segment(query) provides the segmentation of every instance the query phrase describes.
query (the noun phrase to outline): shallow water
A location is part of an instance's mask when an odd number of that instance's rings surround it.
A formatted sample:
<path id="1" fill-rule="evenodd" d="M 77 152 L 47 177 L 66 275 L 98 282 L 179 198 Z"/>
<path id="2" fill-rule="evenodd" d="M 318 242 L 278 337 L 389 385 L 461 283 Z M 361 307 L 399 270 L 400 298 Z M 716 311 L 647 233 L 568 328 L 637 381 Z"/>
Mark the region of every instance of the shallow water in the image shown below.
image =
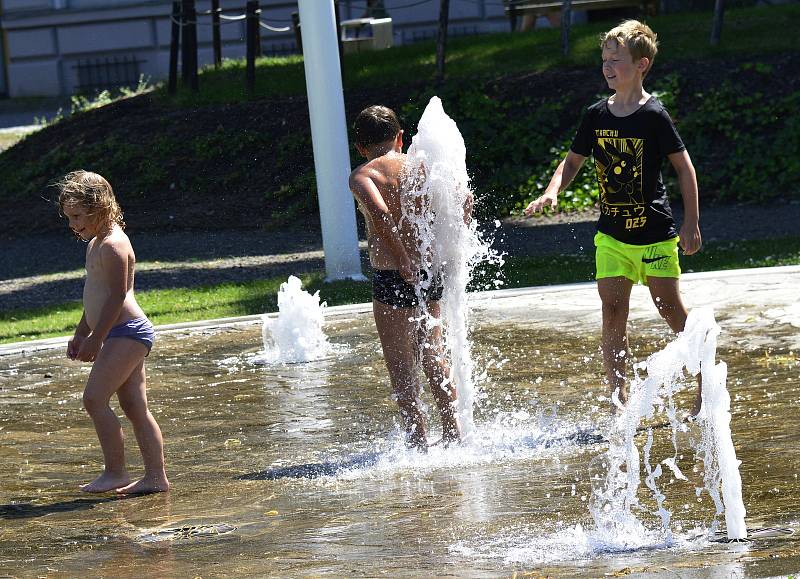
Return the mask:
<path id="1" fill-rule="evenodd" d="M 298 576 L 303 575 L 496 577 L 525 571 L 567 577 L 624 573 L 714 577 L 783 575 L 800 570 L 800 536 L 758 537 L 744 545 L 709 542 L 705 534 L 715 509 L 707 494 L 695 497 L 703 477 L 687 441 L 700 433 L 692 429 L 678 437 L 684 452 L 677 463 L 690 482 L 661 480 L 667 508 L 673 510 L 673 540 L 645 536 L 641 548 L 624 552 L 594 536 L 587 503 L 591 490 L 589 462 L 606 449 L 595 428 L 608 418 L 595 321 L 572 318 L 557 332 L 529 319 L 524 307 L 500 303 L 477 306 L 473 336 L 478 368 L 487 370 L 477 384 L 485 395 L 475 410 L 476 440 L 472 448 L 434 449 L 422 456 L 403 447 L 374 326 L 368 313 L 330 321 L 325 329 L 339 353 L 325 360 L 304 364 L 254 367 L 247 359 L 262 347 L 259 325 L 162 335 L 148 361 L 151 407 L 164 432 L 171 493 L 133 498 L 83 495 L 75 490 L 103 467 L 91 423 L 81 407 L 81 392 L 89 366 L 68 361 L 57 350 L 1 358 L 0 387 L 0 574 L 27 576 Z M 728 362 L 735 446 L 740 461 L 748 528 L 800 528 L 799 354 L 784 345 L 798 330 L 780 322 L 759 327 L 756 341 L 741 309 L 717 312 L 723 331 L 717 358 Z M 669 337 L 658 320 L 632 321 L 632 349 L 637 360 L 665 345 Z M 659 527 L 652 498 L 643 484 L 639 496 L 646 509 L 636 514 L 651 530 Z M 656 427 L 653 455 L 672 456 L 670 430 Z M 140 459 L 128 424 L 124 422 L 133 476 L 141 473 Z M 693 392 L 687 388 L 678 401 L 687 409 Z"/>

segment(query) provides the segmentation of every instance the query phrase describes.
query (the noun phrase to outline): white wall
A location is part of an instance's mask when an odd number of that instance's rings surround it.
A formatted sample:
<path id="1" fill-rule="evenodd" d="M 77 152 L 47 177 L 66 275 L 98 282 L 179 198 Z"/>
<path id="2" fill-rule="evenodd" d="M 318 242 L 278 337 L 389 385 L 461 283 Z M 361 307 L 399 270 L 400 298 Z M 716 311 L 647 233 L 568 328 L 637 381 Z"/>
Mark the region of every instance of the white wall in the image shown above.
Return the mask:
<path id="1" fill-rule="evenodd" d="M 80 61 L 110 57 L 133 57 L 140 61 L 140 71 L 156 81 L 168 76 L 171 0 L 2 0 L 2 27 L 7 40 L 8 52 L 6 56 L 9 96 L 52 96 L 73 94 L 78 82 L 76 66 Z M 396 44 L 413 41 L 416 36 L 434 34 L 437 26 L 439 2 L 435 0 L 416 7 L 407 7 L 413 0 L 385 0 L 385 6 L 392 18 Z M 450 18 L 451 32 L 478 30 L 482 32 L 508 30 L 508 23 L 499 0 L 451 0 Z M 291 13 L 297 11 L 296 0 L 261 0 L 263 5 L 261 19 L 276 27 L 291 26 Z M 241 58 L 245 53 L 243 21 L 221 25 L 224 58 Z M 198 27 L 199 59 L 201 66 L 213 62 L 211 26 L 202 25 Z M 262 45 L 266 53 L 273 47 L 294 45 L 294 32 L 274 33 L 262 29 Z M 365 0 L 343 0 L 340 13 L 343 19 L 361 17 Z M 243 12 L 245 0 L 221 0 L 220 5 L 237 13 Z M 210 9 L 210 0 L 197 0 L 198 11 Z M 201 15 L 198 22 L 210 24 L 210 17 Z M 53 10 L 56 3 L 66 7 Z"/>

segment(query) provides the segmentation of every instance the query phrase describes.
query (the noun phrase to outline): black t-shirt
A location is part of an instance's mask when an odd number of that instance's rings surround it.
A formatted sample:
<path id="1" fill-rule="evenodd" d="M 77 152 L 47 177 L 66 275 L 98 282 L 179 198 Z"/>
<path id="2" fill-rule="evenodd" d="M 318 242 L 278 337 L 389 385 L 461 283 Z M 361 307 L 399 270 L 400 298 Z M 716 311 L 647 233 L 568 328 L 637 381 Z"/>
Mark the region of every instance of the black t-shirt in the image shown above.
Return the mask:
<path id="1" fill-rule="evenodd" d="M 606 98 L 589 107 L 584 116 L 571 146 L 572 152 L 586 157 L 593 155 L 599 184 L 601 214 L 596 229 L 624 243 L 636 245 L 645 245 L 666 240 L 677 235 L 661 172 L 662 160 L 669 154 L 683 151 L 685 147 L 669 115 L 661 102 L 652 95 L 639 109 L 625 117 L 614 116 L 609 110 Z"/>

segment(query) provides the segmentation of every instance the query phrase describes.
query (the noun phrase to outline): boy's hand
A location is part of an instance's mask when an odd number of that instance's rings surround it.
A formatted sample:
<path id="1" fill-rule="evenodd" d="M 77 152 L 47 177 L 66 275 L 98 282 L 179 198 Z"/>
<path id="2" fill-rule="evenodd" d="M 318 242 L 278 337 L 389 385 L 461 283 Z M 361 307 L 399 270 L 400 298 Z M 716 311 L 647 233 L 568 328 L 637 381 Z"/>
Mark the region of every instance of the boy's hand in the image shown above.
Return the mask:
<path id="1" fill-rule="evenodd" d="M 103 343 L 93 335 L 90 335 L 84 340 L 82 342 L 75 357 L 80 361 L 89 362 L 93 362 L 95 359 Z"/>
<path id="2" fill-rule="evenodd" d="M 685 255 L 691 255 L 700 250 L 702 243 L 701 235 L 698 222 L 684 222 L 680 230 L 679 235 L 680 239 L 679 243 Z"/>
<path id="3" fill-rule="evenodd" d="M 416 272 L 412 269 L 412 265 L 409 259 L 401 263 L 398 268 L 398 272 L 404 281 L 414 286 L 417 282 L 417 277 Z"/>
<path id="4" fill-rule="evenodd" d="M 544 208 L 549 206 L 551 210 L 556 211 L 557 209 L 557 192 L 545 192 L 545 193 L 530 203 L 524 211 L 524 214 L 529 217 L 543 210 Z"/>

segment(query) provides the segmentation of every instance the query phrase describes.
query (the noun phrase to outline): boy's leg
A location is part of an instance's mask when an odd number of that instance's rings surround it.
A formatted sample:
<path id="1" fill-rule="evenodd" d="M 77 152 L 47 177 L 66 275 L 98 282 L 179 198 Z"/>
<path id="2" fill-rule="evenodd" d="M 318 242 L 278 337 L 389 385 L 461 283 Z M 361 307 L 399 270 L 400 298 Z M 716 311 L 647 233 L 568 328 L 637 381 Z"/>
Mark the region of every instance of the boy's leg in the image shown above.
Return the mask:
<path id="1" fill-rule="evenodd" d="M 93 421 L 104 456 L 104 472 L 93 481 L 81 487 L 84 492 L 105 492 L 128 485 L 130 481 L 125 464 L 124 453 L 124 439 L 121 425 L 116 415 L 109 406 L 109 400 L 143 359 L 148 351 L 145 346 L 129 339 L 124 343 L 119 339 L 111 339 L 104 343 L 94 363 L 88 379 L 83 396 L 84 407 Z"/>
<path id="2" fill-rule="evenodd" d="M 118 391 L 117 395 L 122 409 L 131 422 L 143 460 L 145 473 L 143 478 L 118 490 L 121 493 L 139 494 L 165 491 L 169 489 L 169 483 L 166 476 L 164 465 L 163 440 L 160 428 L 148 408 L 147 404 L 145 367 L 143 359 Z"/>
<path id="3" fill-rule="evenodd" d="M 617 390 L 620 401 L 624 404 L 627 400 L 627 389 L 625 381 L 628 346 L 626 329 L 628 316 L 630 295 L 633 283 L 624 276 L 597 279 L 597 285 L 602 304 L 602 346 L 604 365 L 611 393 Z"/>
<path id="4" fill-rule="evenodd" d="M 419 384 L 417 378 L 417 352 L 413 337 L 416 333 L 416 322 L 408 320 L 415 314 L 413 308 L 395 308 L 373 299 L 373 311 L 386 365 L 392 386 L 393 393 L 397 400 L 403 425 L 412 446 L 421 449 L 427 449 L 425 416 L 422 411 L 419 396 Z"/>
<path id="5" fill-rule="evenodd" d="M 460 430 L 455 411 L 455 403 L 457 396 L 455 384 L 451 381 L 451 369 L 444 348 L 441 325 L 438 324 L 423 332 L 420 336 L 418 347 L 422 347 L 422 366 L 430 385 L 432 395 L 435 400 L 440 413 L 442 425 L 442 437 L 445 442 L 452 442 L 460 440 Z M 435 318 L 441 319 L 440 305 L 438 301 L 428 302 L 428 313 Z"/>
<path id="6" fill-rule="evenodd" d="M 650 293 L 654 303 L 660 314 L 675 333 L 681 332 L 684 330 L 688 312 L 681 299 L 678 278 L 648 276 L 647 280 Z M 697 374 L 698 387 L 695 398 L 692 414 L 696 415 L 699 413 L 702 401 L 701 395 L 702 391 L 701 375 Z"/>

